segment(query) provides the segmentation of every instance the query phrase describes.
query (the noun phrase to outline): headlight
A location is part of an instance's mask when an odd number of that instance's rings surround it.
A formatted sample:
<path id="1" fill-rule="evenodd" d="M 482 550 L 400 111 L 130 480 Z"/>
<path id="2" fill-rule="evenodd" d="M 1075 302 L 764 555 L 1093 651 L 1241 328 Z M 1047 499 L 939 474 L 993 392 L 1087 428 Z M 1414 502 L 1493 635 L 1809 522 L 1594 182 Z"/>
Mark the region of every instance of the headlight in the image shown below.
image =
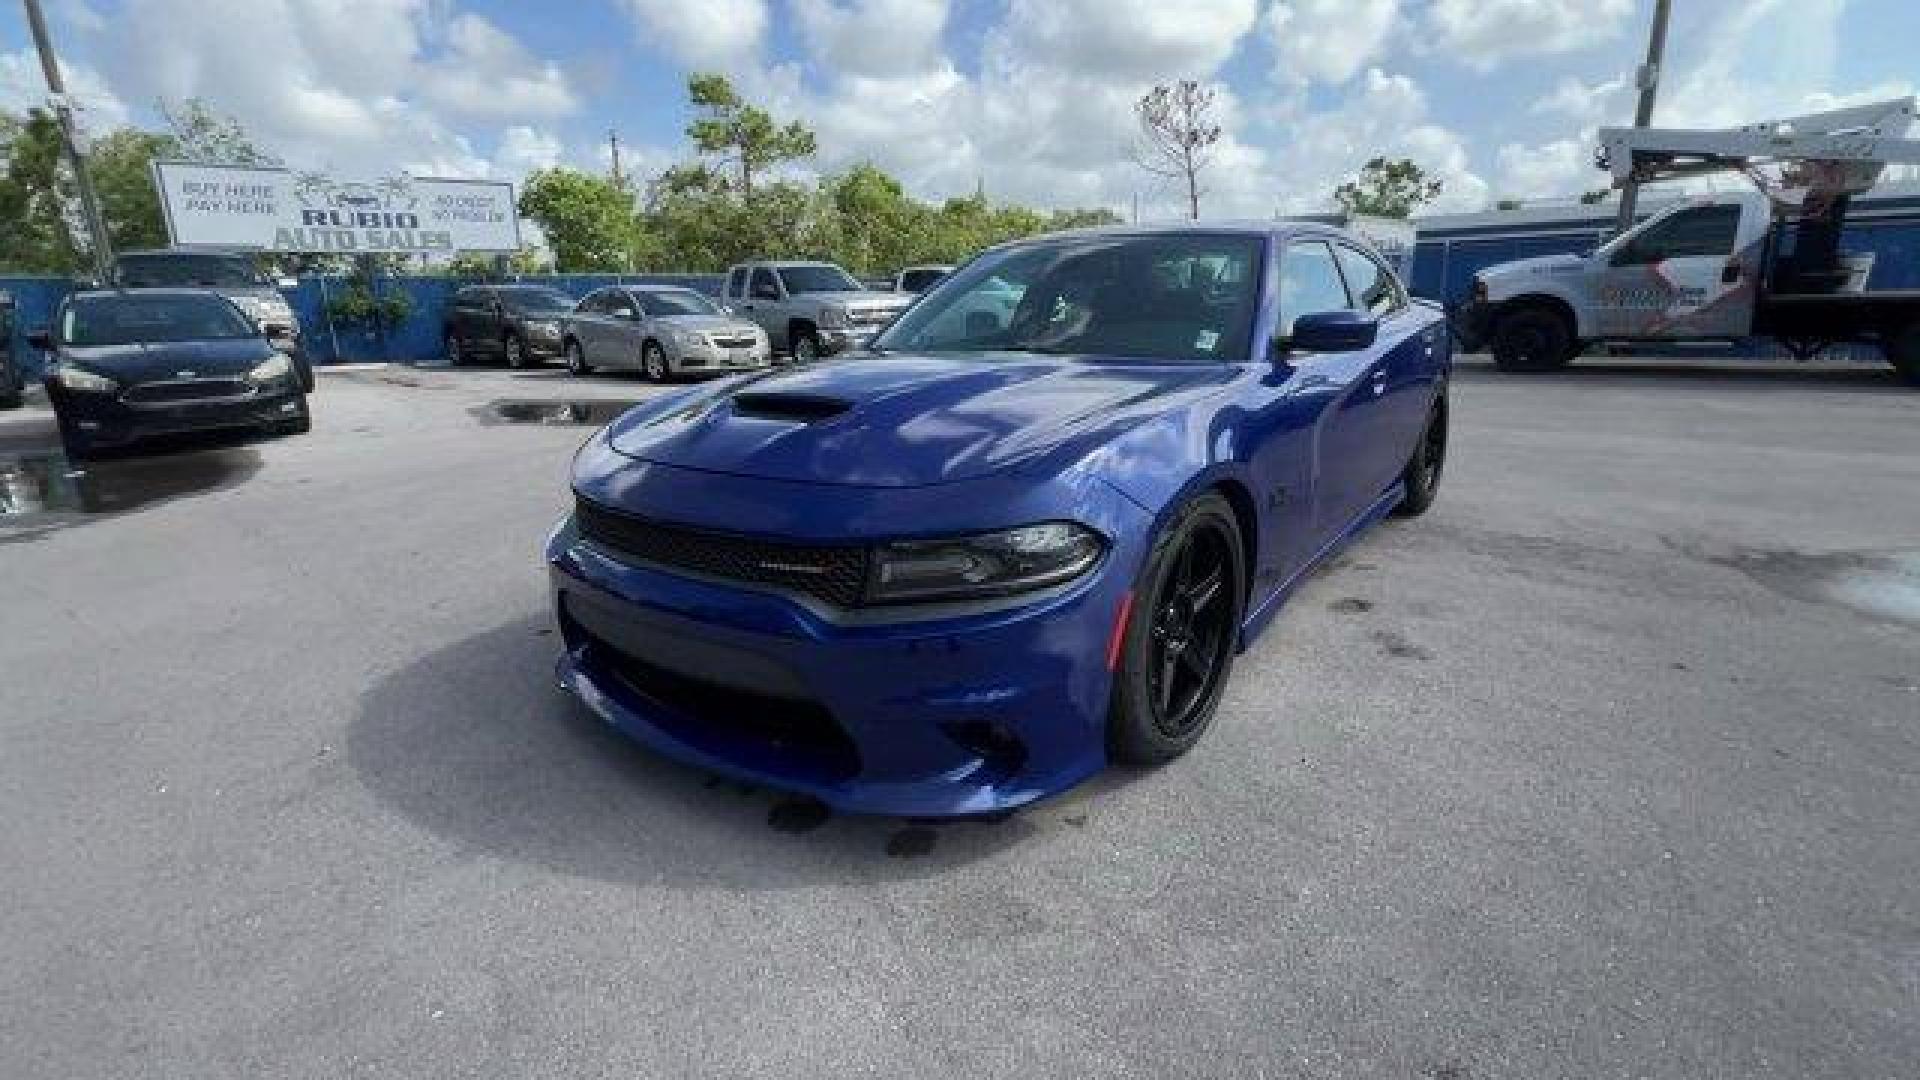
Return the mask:
<path id="1" fill-rule="evenodd" d="M 117 389 L 117 384 L 113 379 L 82 369 L 62 364 L 58 369 L 57 378 L 61 386 L 68 390 L 85 393 L 114 393 Z"/>
<path id="2" fill-rule="evenodd" d="M 290 362 L 286 356 L 276 353 L 274 356 L 258 364 L 248 372 L 248 380 L 258 383 L 266 382 L 290 376 L 292 370 Z"/>
<path id="3" fill-rule="evenodd" d="M 820 325 L 824 328 L 836 329 L 848 326 L 848 313 L 844 308 L 828 307 L 822 309 L 820 313 Z"/>
<path id="4" fill-rule="evenodd" d="M 1097 563 L 1105 547 L 1103 539 L 1089 528 L 1070 522 L 1054 521 L 1002 531 L 943 540 L 894 543 L 875 549 L 867 592 L 867 602 L 878 604 L 962 599 L 999 596 L 1047 587 L 1076 578 Z"/>

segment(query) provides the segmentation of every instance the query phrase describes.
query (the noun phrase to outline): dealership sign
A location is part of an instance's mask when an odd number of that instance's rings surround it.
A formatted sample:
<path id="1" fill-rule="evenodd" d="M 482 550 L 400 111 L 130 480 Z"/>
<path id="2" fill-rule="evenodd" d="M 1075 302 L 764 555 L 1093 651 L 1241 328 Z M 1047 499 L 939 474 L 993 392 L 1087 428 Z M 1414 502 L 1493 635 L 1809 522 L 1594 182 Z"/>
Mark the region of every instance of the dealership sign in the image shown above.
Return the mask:
<path id="1" fill-rule="evenodd" d="M 341 180 L 319 172 L 155 161 L 154 174 L 173 244 L 279 251 L 364 254 L 516 251 L 521 247 L 512 185 L 501 182 L 419 178 L 401 174 L 371 181 Z"/>

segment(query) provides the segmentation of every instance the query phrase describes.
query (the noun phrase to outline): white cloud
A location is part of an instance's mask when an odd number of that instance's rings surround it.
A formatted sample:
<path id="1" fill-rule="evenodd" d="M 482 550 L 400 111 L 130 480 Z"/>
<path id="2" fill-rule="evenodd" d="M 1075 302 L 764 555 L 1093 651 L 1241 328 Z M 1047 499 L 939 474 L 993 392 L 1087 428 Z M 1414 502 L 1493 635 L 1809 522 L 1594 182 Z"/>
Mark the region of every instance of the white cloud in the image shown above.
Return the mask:
<path id="1" fill-rule="evenodd" d="M 792 10 L 811 51 L 833 71 L 864 77 L 897 77 L 938 69 L 946 63 L 939 47 L 948 12 L 946 0 L 792 0 Z"/>
<path id="2" fill-rule="evenodd" d="M 1370 68 L 1334 108 L 1303 113 L 1278 125 L 1273 173 L 1278 182 L 1276 199 L 1287 213 L 1323 211 L 1332 207 L 1331 192 L 1341 181 L 1351 178 L 1371 157 L 1409 158 L 1443 184 L 1442 194 L 1427 211 L 1474 210 L 1486 204 L 1489 186 L 1472 168 L 1461 136 L 1430 118 L 1425 94 L 1411 78 Z"/>
<path id="3" fill-rule="evenodd" d="M 1572 198 L 1581 192 L 1609 186 L 1606 175 L 1597 170 L 1593 161 L 1594 141 L 1590 138 L 1567 138 L 1536 145 L 1510 143 L 1500 146 L 1496 156 L 1499 172 L 1497 197 L 1530 200 L 1552 200 Z"/>
<path id="4" fill-rule="evenodd" d="M 492 171 L 508 176 L 518 177 L 539 169 L 550 169 L 561 163 L 564 146 L 558 137 L 525 125 L 516 125 L 505 130 L 494 155 Z"/>
<path id="5" fill-rule="evenodd" d="M 769 15 L 766 0 L 623 0 L 623 5 L 635 21 L 638 40 L 645 47 L 664 47 L 665 51 L 693 67 L 726 69 L 756 54 L 767 27 Z"/>
<path id="6" fill-rule="evenodd" d="M 1086 74 L 1107 82 L 1206 77 L 1224 63 L 1256 23 L 1256 0 L 1187 0 L 1181 3 L 1116 4 L 1106 0 L 1012 0 L 1005 23 L 994 31 L 1001 47 L 1037 65 Z"/>
<path id="7" fill-rule="evenodd" d="M 1564 77 L 1550 94 L 1535 101 L 1528 109 L 1534 115 L 1556 115 L 1571 119 L 1577 123 L 1590 126 L 1610 123 L 1623 126 L 1631 122 L 1632 80 L 1625 74 L 1591 85 L 1576 77 Z"/>
<path id="8" fill-rule="evenodd" d="M 1275 76 L 1284 82 L 1301 83 L 1314 80 L 1343 84 L 1383 52 L 1398 13 L 1398 0 L 1292 0 L 1273 4 L 1261 22 L 1276 54 Z"/>
<path id="9" fill-rule="evenodd" d="M 109 87 L 100 74 L 91 68 L 63 62 L 61 72 L 81 130 L 96 136 L 128 123 L 128 111 L 124 103 Z M 17 112 L 33 107 L 46 107 L 49 97 L 46 82 L 36 53 L 31 48 L 0 55 L 0 109 Z"/>
<path id="10" fill-rule="evenodd" d="M 468 13 L 456 16 L 447 27 L 447 53 L 423 72 L 422 87 L 426 100 L 460 115 L 483 117 L 557 116 L 574 112 L 580 104 L 556 62 L 536 60 L 521 43 L 481 16 Z"/>
<path id="11" fill-rule="evenodd" d="M 1427 24 L 1437 51 L 1481 70 L 1489 69 L 1505 58 L 1513 55 L 1562 53 L 1606 43 L 1620 34 L 1634 8 L 1633 0 L 1435 0 L 1428 12 Z"/>

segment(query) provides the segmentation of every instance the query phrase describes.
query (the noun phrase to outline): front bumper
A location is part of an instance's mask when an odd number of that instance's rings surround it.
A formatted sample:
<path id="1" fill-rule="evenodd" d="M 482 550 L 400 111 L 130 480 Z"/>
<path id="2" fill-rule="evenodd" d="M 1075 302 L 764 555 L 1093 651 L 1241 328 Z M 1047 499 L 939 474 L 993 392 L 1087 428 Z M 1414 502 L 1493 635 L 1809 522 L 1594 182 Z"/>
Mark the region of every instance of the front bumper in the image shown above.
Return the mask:
<path id="1" fill-rule="evenodd" d="M 692 347 L 677 345 L 669 356 L 669 362 L 674 372 L 741 372 L 765 369 L 772 364 L 771 351 L 765 344 L 740 348 L 724 348 L 709 345 Z"/>
<path id="2" fill-rule="evenodd" d="M 59 387 L 49 387 L 49 397 L 60 419 L 93 447 L 118 446 L 157 436 L 234 429 L 271 430 L 308 416 L 306 398 L 295 385 L 285 384 L 242 396 L 149 403 L 129 403 L 116 396 L 74 393 Z"/>
<path id="3" fill-rule="evenodd" d="M 1104 649 L 1129 578 L 1132 552 L 1118 547 L 1088 576 L 1021 607 L 934 620 L 884 623 L 835 623 L 796 599 L 619 561 L 579 538 L 570 518 L 551 537 L 546 555 L 565 652 L 557 664 L 558 682 L 613 727 L 672 758 L 731 777 L 812 795 L 840 811 L 908 816 L 980 815 L 1008 810 L 1070 787 L 1103 768 L 1110 683 Z"/>

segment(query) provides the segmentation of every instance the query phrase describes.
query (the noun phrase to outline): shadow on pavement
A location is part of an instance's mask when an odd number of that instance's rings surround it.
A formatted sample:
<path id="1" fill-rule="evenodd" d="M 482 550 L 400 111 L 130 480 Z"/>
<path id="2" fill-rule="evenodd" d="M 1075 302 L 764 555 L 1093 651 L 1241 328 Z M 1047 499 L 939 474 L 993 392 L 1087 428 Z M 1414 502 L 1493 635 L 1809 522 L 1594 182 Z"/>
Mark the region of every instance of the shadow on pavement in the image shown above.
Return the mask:
<path id="1" fill-rule="evenodd" d="M 1565 369 L 1548 372 L 1501 372 L 1488 363 L 1462 363 L 1456 367 L 1456 376 L 1476 381 L 1534 384 L 1613 385 L 1669 383 L 1713 383 L 1719 389 L 1819 387 L 1875 392 L 1920 394 L 1919 390 L 1902 382 L 1891 367 L 1867 364 L 1802 366 L 1782 362 L 1674 361 L 1642 361 L 1581 358 Z"/>
<path id="2" fill-rule="evenodd" d="M 560 641 L 542 613 L 484 631 L 419 658 L 381 680 L 366 693 L 349 733 L 349 760 L 366 788 L 427 831 L 479 854 L 537 864 L 562 873 L 603 880 L 676 886 L 778 889 L 873 879 L 914 878 L 992 855 L 1033 833 L 1039 826 L 1026 814 L 995 821 L 923 822 L 832 815 L 816 803 L 719 779 L 652 754 L 607 727 L 556 688 L 552 672 Z"/>

